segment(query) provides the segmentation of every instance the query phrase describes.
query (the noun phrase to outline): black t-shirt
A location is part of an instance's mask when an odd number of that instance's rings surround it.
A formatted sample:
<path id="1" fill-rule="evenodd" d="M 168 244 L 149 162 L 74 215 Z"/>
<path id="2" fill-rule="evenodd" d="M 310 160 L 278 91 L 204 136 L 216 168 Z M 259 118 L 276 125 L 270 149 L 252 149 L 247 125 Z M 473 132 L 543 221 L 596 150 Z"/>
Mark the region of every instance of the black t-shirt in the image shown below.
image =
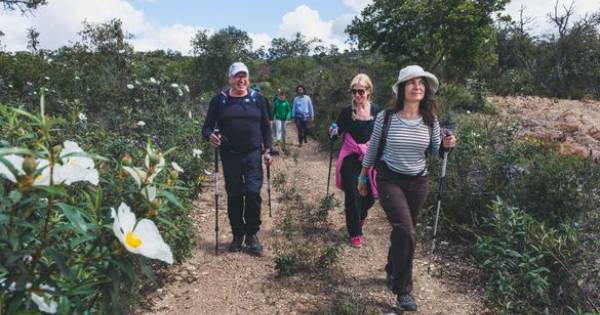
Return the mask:
<path id="1" fill-rule="evenodd" d="M 371 115 L 373 119 L 367 121 L 359 120 L 353 120 L 352 115 L 353 111 L 352 106 L 348 106 L 341 111 L 338 117 L 336 122 L 338 126 L 338 132 L 341 136 L 345 132 L 349 132 L 349 133 L 357 143 L 361 144 L 369 141 L 373 129 L 375 118 L 381 109 L 376 105 L 371 103 Z"/>
<path id="2" fill-rule="evenodd" d="M 262 145 L 269 149 L 271 148 L 271 131 L 266 107 L 263 101 L 265 97 L 255 92 L 254 95 L 249 94 L 243 97 L 235 97 L 228 95 L 219 94 L 211 100 L 202 130 L 202 134 L 206 140 L 218 125 L 221 134 L 226 138 L 220 149 L 222 154 L 235 154 L 246 153 L 261 148 Z"/>

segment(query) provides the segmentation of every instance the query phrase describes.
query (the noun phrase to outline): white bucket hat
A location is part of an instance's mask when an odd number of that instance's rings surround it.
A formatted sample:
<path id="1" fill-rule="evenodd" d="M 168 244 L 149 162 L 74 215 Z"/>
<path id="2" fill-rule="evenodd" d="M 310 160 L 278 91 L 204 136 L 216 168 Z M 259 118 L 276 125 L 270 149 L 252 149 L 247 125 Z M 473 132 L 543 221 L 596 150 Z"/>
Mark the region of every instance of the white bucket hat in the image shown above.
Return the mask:
<path id="1" fill-rule="evenodd" d="M 437 78 L 431 73 L 427 72 L 421 67 L 417 65 L 409 65 L 409 66 L 402 68 L 399 73 L 397 82 L 392 86 L 392 90 L 396 96 L 398 92 L 398 85 L 403 82 L 419 77 L 423 77 L 427 80 L 432 91 L 434 93 L 436 92 L 439 86 L 439 82 Z"/>
<path id="2" fill-rule="evenodd" d="M 234 76 L 238 73 L 240 72 L 244 72 L 249 75 L 249 72 L 247 67 L 244 63 L 240 62 L 236 62 L 230 65 L 228 73 L 229 77 L 233 77 Z"/>

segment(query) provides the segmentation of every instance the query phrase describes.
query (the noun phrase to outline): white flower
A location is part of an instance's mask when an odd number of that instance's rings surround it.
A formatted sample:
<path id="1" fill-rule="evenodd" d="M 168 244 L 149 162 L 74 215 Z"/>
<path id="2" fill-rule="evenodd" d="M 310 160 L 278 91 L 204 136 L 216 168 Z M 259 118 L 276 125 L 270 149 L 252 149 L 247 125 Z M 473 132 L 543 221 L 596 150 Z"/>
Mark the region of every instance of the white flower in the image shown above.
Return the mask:
<path id="1" fill-rule="evenodd" d="M 180 86 L 176 83 L 171 83 L 170 87 L 171 86 L 173 88 L 177 88 Z"/>
<path id="2" fill-rule="evenodd" d="M 153 221 L 147 219 L 143 219 L 136 223 L 136 219 L 135 215 L 125 203 L 121 203 L 118 209 L 118 213 L 111 207 L 111 215 L 114 220 L 113 225 L 113 231 L 115 235 L 128 251 L 145 256 L 149 258 L 161 260 L 169 264 L 173 264 L 173 256 L 170 247 L 164 241 Z"/>
<path id="3" fill-rule="evenodd" d="M 80 155 L 85 152 L 75 142 L 68 140 L 63 143 L 64 150 L 61 153 L 61 158 L 64 164 L 55 166 L 55 174 L 59 182 L 64 181 L 66 185 L 70 185 L 72 183 L 80 181 L 87 181 L 94 185 L 97 185 L 99 181 L 99 172 L 95 169 L 93 159 Z"/>
<path id="4" fill-rule="evenodd" d="M 134 82 L 136 85 L 141 85 L 141 82 L 140 81 L 136 79 Z"/>
<path id="5" fill-rule="evenodd" d="M 203 153 L 203 151 L 199 149 L 193 149 L 192 153 L 193 157 L 200 158 Z"/>
<path id="6" fill-rule="evenodd" d="M 156 167 L 154 172 L 148 177 L 149 159 L 146 155 L 146 169 L 138 167 L 124 167 L 122 168 L 131 175 L 135 181 L 138 187 L 142 188 L 142 184 L 152 184 L 153 180 L 160 172 L 165 164 L 164 158 L 161 157 L 160 161 Z"/>
<path id="7" fill-rule="evenodd" d="M 184 84 L 183 87 L 185 91 L 189 93 L 190 91 L 189 86 L 186 84 Z"/>
<path id="8" fill-rule="evenodd" d="M 173 169 L 179 173 L 184 173 L 184 171 L 176 162 L 172 162 L 172 165 Z"/>
<path id="9" fill-rule="evenodd" d="M 151 83 L 156 84 L 157 84 L 157 80 L 155 78 L 151 77 L 150 80 Z"/>
<path id="10" fill-rule="evenodd" d="M 46 63 L 50 63 L 49 64 L 53 62 L 53 59 L 52 58 L 48 58 L 46 61 L 48 62 Z"/>
<path id="11" fill-rule="evenodd" d="M 85 123 L 86 121 L 87 123 L 87 117 L 84 113 L 80 112 L 79 111 L 78 116 L 79 120 Z"/>
<path id="12" fill-rule="evenodd" d="M 22 165 L 24 160 L 24 158 L 18 155 L 13 154 L 7 155 L 3 156 L 3 158 L 11 164 L 17 171 L 19 175 L 25 174 L 24 173 L 22 169 Z M 16 183 L 16 179 L 12 172 L 11 173 L 9 169 L 4 163 L 0 162 L 0 174 L 12 182 Z"/>
<path id="13" fill-rule="evenodd" d="M 146 125 L 147 124 L 143 121 L 138 121 L 136 124 L 137 126 L 142 127 Z"/>
<path id="14" fill-rule="evenodd" d="M 192 119 L 192 111 L 188 111 L 188 115 L 189 119 Z"/>
<path id="15" fill-rule="evenodd" d="M 75 80 L 80 80 L 80 77 L 79 76 L 75 76 Z"/>
<path id="16" fill-rule="evenodd" d="M 8 84 L 8 86 L 9 88 L 13 88 L 13 85 L 12 84 Z"/>
<path id="17" fill-rule="evenodd" d="M 128 167 L 126 166 L 122 168 L 126 171 L 132 176 L 136 183 L 138 187 L 141 187 L 142 185 L 146 180 L 147 175 L 145 170 L 141 168 L 137 167 Z"/>
<path id="18" fill-rule="evenodd" d="M 49 82 L 50 78 L 51 77 L 46 76 L 44 77 L 46 81 L 47 79 Z"/>
<path id="19" fill-rule="evenodd" d="M 26 81 L 26 85 L 31 86 L 32 86 L 32 83 L 28 81 L 27 83 Z"/>
<path id="20" fill-rule="evenodd" d="M 177 92 L 179 96 L 183 96 L 184 94 L 182 90 L 178 88 L 177 91 Z"/>
<path id="21" fill-rule="evenodd" d="M 471 114 L 471 111 L 469 110 L 466 111 L 467 114 Z"/>
<path id="22" fill-rule="evenodd" d="M 31 293 L 31 298 L 34 303 L 37 304 L 39 311 L 52 314 L 56 313 L 58 304 L 55 300 L 51 300 L 52 295 L 48 293 L 44 292 L 41 296 L 34 292 Z M 40 288 L 41 290 L 54 292 L 55 289 L 53 287 L 46 285 L 41 285 Z"/>
<path id="23" fill-rule="evenodd" d="M 157 188 L 154 186 L 148 186 L 148 187 L 143 188 L 141 192 L 144 197 L 146 197 L 147 200 L 151 202 L 155 200 L 157 192 Z"/>
<path id="24" fill-rule="evenodd" d="M 134 89 L 134 85 L 132 84 L 127 84 L 127 88 L 131 90 L 132 89 Z"/>

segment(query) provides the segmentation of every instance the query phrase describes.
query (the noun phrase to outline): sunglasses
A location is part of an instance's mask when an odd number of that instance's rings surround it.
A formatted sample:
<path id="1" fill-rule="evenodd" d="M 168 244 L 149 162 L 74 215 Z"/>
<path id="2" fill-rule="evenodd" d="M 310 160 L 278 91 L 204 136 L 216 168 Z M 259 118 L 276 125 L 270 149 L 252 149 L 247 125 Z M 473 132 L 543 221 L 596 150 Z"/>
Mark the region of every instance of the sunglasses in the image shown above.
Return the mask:
<path id="1" fill-rule="evenodd" d="M 365 96 L 366 90 L 362 89 L 351 89 L 350 91 L 353 95 L 357 95 L 356 94 L 363 96 L 364 94 Z"/>

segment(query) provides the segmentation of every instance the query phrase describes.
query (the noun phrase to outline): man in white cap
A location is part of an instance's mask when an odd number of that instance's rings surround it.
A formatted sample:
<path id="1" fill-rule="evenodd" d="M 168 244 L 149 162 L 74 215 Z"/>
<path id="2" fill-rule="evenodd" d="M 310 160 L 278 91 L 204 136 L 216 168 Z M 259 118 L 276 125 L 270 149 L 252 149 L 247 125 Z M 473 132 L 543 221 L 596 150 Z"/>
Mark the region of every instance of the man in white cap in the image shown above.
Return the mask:
<path id="1" fill-rule="evenodd" d="M 270 165 L 272 161 L 271 153 L 271 131 L 269 123 L 269 117 L 262 96 L 256 91 L 249 89 L 249 70 L 243 62 L 234 62 L 229 69 L 229 87 L 211 99 L 202 131 L 202 136 L 220 151 L 227 195 L 227 205 L 228 215 L 233 235 L 233 240 L 229 247 L 230 252 L 239 252 L 245 247 L 250 254 L 261 255 L 262 247 L 256 235 L 259 230 L 261 222 L 260 217 L 261 200 L 260 193 L 263 181 L 261 155 L 264 154 L 265 163 Z"/>

